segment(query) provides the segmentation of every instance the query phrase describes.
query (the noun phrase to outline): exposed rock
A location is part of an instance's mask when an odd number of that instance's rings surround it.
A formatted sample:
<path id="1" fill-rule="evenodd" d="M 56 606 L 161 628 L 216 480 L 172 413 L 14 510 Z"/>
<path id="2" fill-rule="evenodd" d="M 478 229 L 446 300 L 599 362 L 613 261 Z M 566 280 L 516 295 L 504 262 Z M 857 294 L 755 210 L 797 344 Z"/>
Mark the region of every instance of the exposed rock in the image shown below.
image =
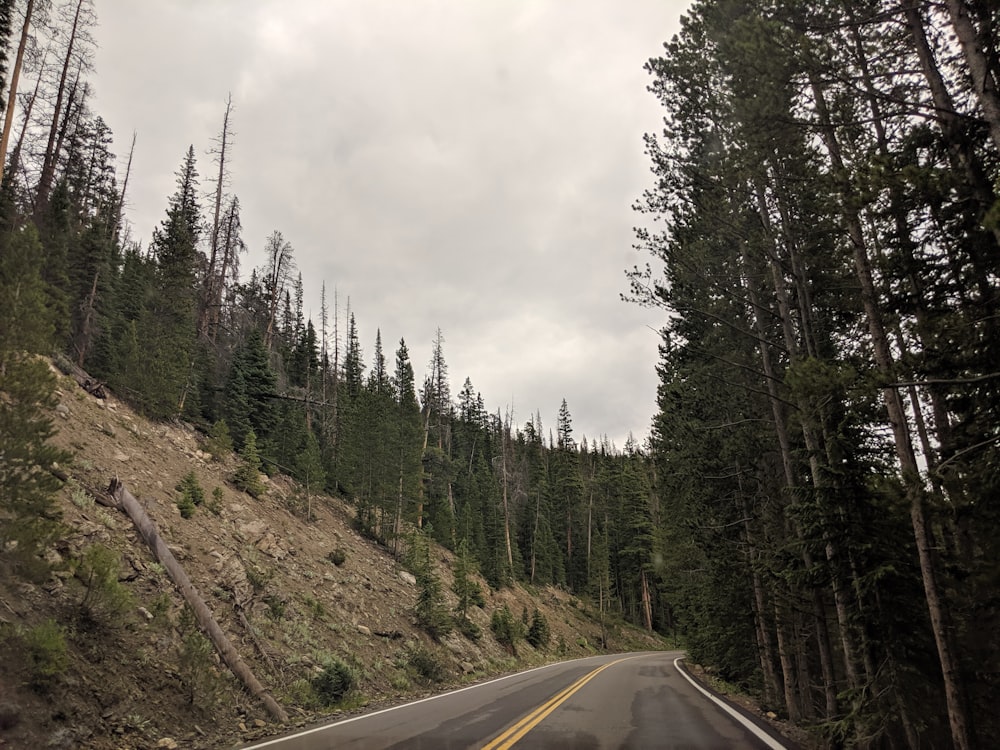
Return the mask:
<path id="1" fill-rule="evenodd" d="M 76 746 L 72 730 L 67 727 L 62 727 L 55 730 L 49 738 L 46 744 L 46 748 L 71 748 Z"/>
<path id="2" fill-rule="evenodd" d="M 172 738 L 166 737 L 161 739 L 156 743 L 156 748 L 163 748 L 166 750 L 175 750 L 179 747 L 177 741 Z"/>
<path id="3" fill-rule="evenodd" d="M 474 673 L 475 669 L 474 665 L 467 661 L 460 662 L 460 667 L 464 675 Z"/>
<path id="4" fill-rule="evenodd" d="M 273 532 L 268 531 L 264 535 L 257 543 L 257 547 L 260 551 L 277 560 L 281 560 L 287 557 L 289 553 L 286 548 L 282 546 L 277 537 Z"/>
<path id="5" fill-rule="evenodd" d="M 465 645 L 464 638 L 454 632 L 442 638 L 442 642 L 454 655 L 462 655 L 465 651 Z"/>
<path id="6" fill-rule="evenodd" d="M 113 438 L 116 434 L 114 428 L 110 423 L 100 425 L 101 432 L 108 436 Z"/>
<path id="7" fill-rule="evenodd" d="M 147 620 L 153 620 L 154 618 L 153 614 L 144 607 L 140 606 L 136 610 Z"/>
<path id="8" fill-rule="evenodd" d="M 254 723 L 254 726 L 258 728 L 262 728 L 266 726 L 266 722 L 260 719 L 255 719 L 253 723 Z"/>
<path id="9" fill-rule="evenodd" d="M 237 530 L 239 534 L 245 538 L 251 539 L 255 539 L 263 536 L 268 529 L 267 525 L 263 520 L 257 519 L 250 521 L 237 521 Z"/>
<path id="10" fill-rule="evenodd" d="M 65 404 L 59 403 L 55 408 L 55 412 L 64 418 L 69 418 L 70 414 L 70 410 Z"/>
<path id="11" fill-rule="evenodd" d="M 415 576 L 407 571 L 400 571 L 399 578 L 403 581 L 411 585 L 416 585 L 417 582 Z"/>
<path id="12" fill-rule="evenodd" d="M 357 628 L 358 632 L 366 636 L 372 636 L 372 631 L 366 626 L 362 625 L 358 625 Z"/>
<path id="13" fill-rule="evenodd" d="M 114 455 L 114 460 L 121 462 L 126 462 L 130 461 L 129 456 L 120 451 L 116 451 Z"/>
<path id="14" fill-rule="evenodd" d="M 772 711 L 767 711 L 765 715 L 769 719 L 774 720 L 778 718 L 776 713 Z"/>

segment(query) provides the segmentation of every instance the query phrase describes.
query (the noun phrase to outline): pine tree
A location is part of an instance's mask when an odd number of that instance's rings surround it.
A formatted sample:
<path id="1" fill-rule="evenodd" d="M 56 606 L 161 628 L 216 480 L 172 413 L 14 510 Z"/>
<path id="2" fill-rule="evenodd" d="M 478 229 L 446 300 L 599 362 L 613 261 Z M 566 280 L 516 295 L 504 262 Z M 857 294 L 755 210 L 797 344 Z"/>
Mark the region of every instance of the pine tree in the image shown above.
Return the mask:
<path id="1" fill-rule="evenodd" d="M 453 622 L 448 612 L 443 593 L 442 585 L 431 559 L 429 542 L 426 536 L 418 530 L 412 535 L 408 557 L 408 563 L 416 578 L 419 591 L 415 612 L 418 625 L 436 640 L 445 636 L 453 629 Z"/>
<path id="2" fill-rule="evenodd" d="M 59 530 L 59 514 L 53 496 L 62 484 L 50 471 L 53 464 L 66 462 L 70 457 L 47 442 L 55 431 L 49 413 L 57 403 L 54 393 L 55 381 L 45 362 L 35 358 L 34 352 L 49 351 L 53 330 L 40 271 L 41 249 L 31 226 L 21 230 L 0 229 L 0 457 L 0 551 L 26 575 L 33 577 L 43 574 L 44 567 L 37 555 Z"/>
<path id="3" fill-rule="evenodd" d="M 415 390 L 414 374 L 405 340 L 401 339 L 396 354 L 393 385 L 396 398 L 393 422 L 388 435 L 388 441 L 393 450 L 397 486 L 393 540 L 394 551 L 398 554 L 403 520 L 414 520 L 408 510 L 412 507 L 414 511 L 421 484 L 421 443 L 422 439 L 420 413 Z"/>
<path id="4" fill-rule="evenodd" d="M 323 489 L 326 480 L 319 443 L 312 431 L 307 431 L 305 444 L 299 455 L 296 467 L 297 478 L 305 491 L 307 504 L 306 511 L 307 520 L 313 520 L 312 505 L 313 495 Z"/>
<path id="5" fill-rule="evenodd" d="M 458 618 L 457 625 L 460 631 L 473 640 L 478 640 L 480 633 L 479 627 L 468 618 L 468 610 L 470 606 L 482 601 L 482 595 L 478 585 L 472 576 L 477 572 L 475 561 L 470 554 L 467 540 L 463 539 L 460 543 L 456 551 L 453 573 L 454 577 L 452 589 L 458 598 L 455 608 Z"/>
<path id="6" fill-rule="evenodd" d="M 245 436 L 243 445 L 240 451 L 240 462 L 233 479 L 234 486 L 238 489 L 245 492 L 255 498 L 260 498 L 265 492 L 265 488 L 261 479 L 260 471 L 262 466 L 260 457 L 257 448 L 256 436 L 252 428 Z"/>
<path id="7" fill-rule="evenodd" d="M 155 282 L 135 321 L 136 337 L 144 343 L 143 352 L 131 354 L 134 369 L 128 376 L 126 386 L 136 393 L 142 407 L 151 415 L 157 417 L 175 416 L 183 410 L 196 385 L 195 360 L 195 329 L 197 305 L 197 273 L 200 257 L 197 247 L 201 229 L 200 211 L 197 200 L 197 174 L 193 147 L 190 147 L 178 175 L 177 190 L 170 200 L 166 218 L 154 234 L 151 250 L 155 263 Z"/>

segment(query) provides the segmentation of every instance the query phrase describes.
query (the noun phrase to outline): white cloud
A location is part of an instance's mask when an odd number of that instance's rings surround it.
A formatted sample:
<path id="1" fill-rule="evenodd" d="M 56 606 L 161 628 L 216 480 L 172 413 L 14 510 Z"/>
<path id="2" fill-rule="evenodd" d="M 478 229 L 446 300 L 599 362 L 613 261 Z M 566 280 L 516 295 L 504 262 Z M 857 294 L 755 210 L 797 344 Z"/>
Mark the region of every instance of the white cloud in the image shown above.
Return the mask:
<path id="1" fill-rule="evenodd" d="M 549 426 L 565 396 L 577 436 L 607 434 L 621 447 L 629 430 L 644 437 L 655 409 L 656 313 L 621 303 L 626 268 L 646 260 L 630 250 L 637 217 L 629 207 L 651 181 L 640 135 L 658 129 L 661 116 L 641 66 L 673 35 L 686 4 L 649 0 L 534 0 L 520 3 L 507 0 L 291 0 L 279 4 L 265 0 L 111 0 L 101 5 L 96 110 L 110 123 L 123 156 L 134 129 L 139 135 L 129 192 L 130 218 L 139 237 L 148 238 L 174 188 L 174 174 L 189 143 L 195 145 L 205 188 L 213 169 L 207 153 L 220 127 L 226 95 L 234 95 L 232 189 L 241 199 L 246 240 L 252 249 L 244 267 L 260 263 L 266 235 L 278 228 L 294 246 L 312 311 L 318 310 L 320 281 L 352 304 L 366 353 L 372 351 L 378 327 L 388 356 L 404 336 L 421 379 L 436 327 L 441 327 L 454 390 L 469 376 L 492 410 L 514 404 L 521 424 L 538 409 Z"/>

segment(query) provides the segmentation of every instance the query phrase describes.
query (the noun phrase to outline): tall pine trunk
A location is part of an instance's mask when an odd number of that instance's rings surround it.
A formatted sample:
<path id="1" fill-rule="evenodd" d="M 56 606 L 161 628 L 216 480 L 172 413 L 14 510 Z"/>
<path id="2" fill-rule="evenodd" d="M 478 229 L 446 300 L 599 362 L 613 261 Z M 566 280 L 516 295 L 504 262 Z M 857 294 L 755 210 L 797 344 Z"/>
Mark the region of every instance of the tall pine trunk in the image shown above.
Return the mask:
<path id="1" fill-rule="evenodd" d="M 965 690 L 952 640 L 949 618 L 939 587 L 931 531 L 927 522 L 924 504 L 924 492 L 903 406 L 898 390 L 890 384 L 894 381 L 894 362 L 878 303 L 869 256 L 860 219 L 852 205 L 850 187 L 846 183 L 846 169 L 825 100 L 825 90 L 814 79 L 811 84 L 822 138 L 841 192 L 842 214 L 852 246 L 855 270 L 861 289 L 861 298 L 868 324 L 878 370 L 888 385 L 882 389 L 902 478 L 910 508 L 911 521 L 917 550 L 928 613 L 938 652 L 952 737 L 956 750 L 969 750 L 972 733 L 965 697 Z"/>

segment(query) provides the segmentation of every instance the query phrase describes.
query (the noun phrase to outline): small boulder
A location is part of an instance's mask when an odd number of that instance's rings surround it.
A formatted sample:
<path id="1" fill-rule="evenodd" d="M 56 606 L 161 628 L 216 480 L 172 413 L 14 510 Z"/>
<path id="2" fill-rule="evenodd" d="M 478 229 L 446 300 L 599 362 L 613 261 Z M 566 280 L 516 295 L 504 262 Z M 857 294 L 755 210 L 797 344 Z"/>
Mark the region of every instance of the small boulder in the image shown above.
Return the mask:
<path id="1" fill-rule="evenodd" d="M 64 418 L 69 418 L 70 414 L 70 410 L 65 404 L 59 403 L 55 408 L 55 412 Z"/>
<path id="2" fill-rule="evenodd" d="M 363 625 L 358 625 L 357 628 L 358 632 L 365 636 L 371 636 L 372 632 L 367 626 Z"/>
<path id="3" fill-rule="evenodd" d="M 156 748 L 162 748 L 166 750 L 175 750 L 179 747 L 177 741 L 172 738 L 166 737 L 161 739 L 156 743 Z"/>
<path id="4" fill-rule="evenodd" d="M 411 585 L 416 585 L 417 581 L 414 575 L 406 571 L 400 571 L 399 576 L 401 580 Z"/>

